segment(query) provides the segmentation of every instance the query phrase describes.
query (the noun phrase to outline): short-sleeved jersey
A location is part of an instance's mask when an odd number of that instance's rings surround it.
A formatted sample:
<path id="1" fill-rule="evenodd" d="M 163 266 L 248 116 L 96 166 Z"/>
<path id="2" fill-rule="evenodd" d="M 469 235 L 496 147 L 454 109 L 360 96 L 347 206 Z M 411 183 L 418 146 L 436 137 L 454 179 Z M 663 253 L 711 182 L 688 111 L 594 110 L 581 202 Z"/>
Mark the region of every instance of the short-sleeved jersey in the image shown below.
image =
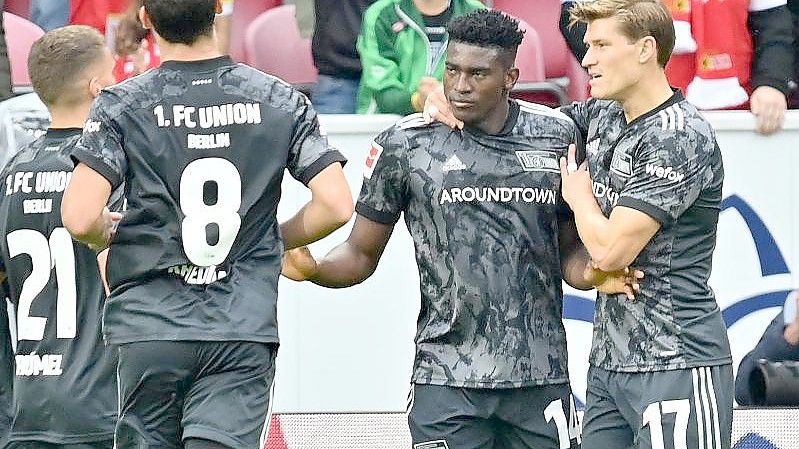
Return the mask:
<path id="1" fill-rule="evenodd" d="M 543 106 L 511 101 L 511 113 L 503 130 L 497 136 L 470 129 L 454 131 L 442 124 L 425 125 L 419 113 L 407 117 L 377 137 L 366 161 L 365 177 L 356 209 L 358 214 L 382 224 L 395 224 L 401 213 L 414 242 L 421 287 L 421 309 L 418 317 L 413 381 L 417 383 L 480 388 L 503 388 L 568 382 L 566 341 L 562 317 L 562 281 L 558 236 L 565 216 L 560 191 L 559 160 L 576 135 L 573 123 L 566 116 Z"/>
<path id="2" fill-rule="evenodd" d="M 46 134 L 20 149 L 2 172 L 3 193 L 0 197 L 0 262 L 7 276 L 9 297 L 14 306 L 17 339 L 14 369 L 14 401 L 11 440 L 31 440 L 60 444 L 107 440 L 113 436 L 117 410 L 115 369 L 116 353 L 104 346 L 101 333 L 101 315 L 105 298 L 95 252 L 72 238 L 61 222 L 60 210 L 63 193 L 71 177 L 73 165 L 69 155 L 80 136 L 80 129 L 49 129 Z"/>
<path id="3" fill-rule="evenodd" d="M 580 131 L 586 135 L 586 154 L 593 183 L 593 191 L 604 214 L 608 217 L 615 206 L 622 206 L 642 211 L 662 225 L 631 265 L 645 272 L 636 301 L 629 301 L 622 295 L 598 294 L 590 364 L 612 371 L 652 371 L 731 363 L 731 355 L 725 326 L 712 290 L 708 285 L 722 195 L 723 169 L 721 154 L 712 128 L 695 107 L 686 101 L 678 90 L 669 100 L 628 124 L 621 106 L 616 101 L 590 100 L 563 109 L 573 117 Z"/>
<path id="4" fill-rule="evenodd" d="M 103 91 L 94 104 L 82 138 L 72 155 L 108 179 L 113 187 L 125 180 L 127 208 L 110 248 L 108 276 L 112 291 L 104 315 L 104 333 L 108 342 L 117 343 L 147 340 L 258 341 L 275 343 L 278 339 L 276 317 L 277 286 L 283 248 L 276 215 L 284 169 L 305 184 L 330 164 L 346 160 L 321 135 L 316 114 L 306 97 L 281 80 L 222 57 L 190 62 L 167 61 L 157 68 Z"/>

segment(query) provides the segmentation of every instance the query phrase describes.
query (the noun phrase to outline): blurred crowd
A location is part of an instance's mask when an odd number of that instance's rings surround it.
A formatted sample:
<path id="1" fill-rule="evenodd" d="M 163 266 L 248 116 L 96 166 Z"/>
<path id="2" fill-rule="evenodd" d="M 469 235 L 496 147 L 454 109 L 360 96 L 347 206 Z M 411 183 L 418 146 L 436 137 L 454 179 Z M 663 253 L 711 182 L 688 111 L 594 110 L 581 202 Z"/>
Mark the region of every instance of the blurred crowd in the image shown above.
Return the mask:
<path id="1" fill-rule="evenodd" d="M 575 66 L 585 53 L 581 27 L 570 25 L 569 13 L 573 0 L 322 0 L 231 0 L 225 0 L 216 24 L 221 48 L 239 60 L 253 64 L 238 49 L 247 27 L 258 15 L 274 8 L 292 5 L 301 37 L 309 40 L 313 65 L 318 73 L 314 82 L 305 87 L 318 111 L 322 113 L 383 113 L 406 114 L 421 110 L 427 95 L 441 85 L 447 41 L 445 26 L 449 20 L 477 8 L 492 7 L 506 10 L 535 25 L 542 47 L 552 46 L 555 38 L 564 40 L 576 57 Z M 799 71 L 796 37 L 799 32 L 799 0 L 664 0 L 674 18 L 677 41 L 668 72 L 672 84 L 684 90 L 688 99 L 703 109 L 750 109 L 757 118 L 757 130 L 767 135 L 781 128 L 786 108 L 799 106 L 795 80 Z M 139 0 L 5 0 L 5 9 L 29 20 L 46 31 L 67 24 L 87 24 L 100 29 L 117 55 L 116 77 L 120 81 L 160 64 L 159 51 L 148 31 L 143 28 L 138 18 Z M 564 95 L 536 97 L 530 99 L 556 105 L 569 99 L 580 100 L 586 78 L 572 77 L 547 80 L 564 91 Z M 531 15 L 560 7 L 560 20 L 554 19 L 548 29 Z M 0 81 L 0 94 L 11 95 L 7 74 Z M 7 72 L 7 65 L 0 61 L 0 72 Z"/>

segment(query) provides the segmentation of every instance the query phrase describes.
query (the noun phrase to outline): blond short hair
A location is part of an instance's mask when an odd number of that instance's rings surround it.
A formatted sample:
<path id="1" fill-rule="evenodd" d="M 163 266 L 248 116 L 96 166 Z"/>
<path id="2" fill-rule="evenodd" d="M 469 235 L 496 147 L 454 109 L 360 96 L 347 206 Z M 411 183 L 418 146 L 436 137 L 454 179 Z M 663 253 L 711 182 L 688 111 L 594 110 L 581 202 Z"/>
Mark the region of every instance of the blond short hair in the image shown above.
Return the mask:
<path id="1" fill-rule="evenodd" d="M 34 90 L 47 106 L 57 105 L 68 106 L 81 103 L 85 100 L 82 89 L 81 82 L 88 68 L 100 62 L 106 51 L 104 38 L 96 29 L 83 25 L 71 25 L 52 30 L 46 33 L 33 44 L 28 59 L 28 68 Z"/>
<path id="2" fill-rule="evenodd" d="M 665 6 L 658 0 L 592 0 L 594 1 L 579 2 L 571 10 L 571 23 L 583 22 L 587 24 L 598 19 L 614 18 L 619 22 L 622 33 L 632 41 L 651 35 L 657 43 L 657 60 L 660 67 L 665 67 L 673 51 L 675 40 L 675 34 L 672 16 Z"/>

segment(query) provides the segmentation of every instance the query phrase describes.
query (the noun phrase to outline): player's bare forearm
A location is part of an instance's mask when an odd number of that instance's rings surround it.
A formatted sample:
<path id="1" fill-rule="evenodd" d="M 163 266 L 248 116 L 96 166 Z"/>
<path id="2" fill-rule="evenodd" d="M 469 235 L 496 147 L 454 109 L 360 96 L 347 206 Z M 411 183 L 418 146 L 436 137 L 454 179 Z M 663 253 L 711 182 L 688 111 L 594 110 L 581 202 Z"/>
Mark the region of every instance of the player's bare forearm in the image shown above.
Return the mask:
<path id="1" fill-rule="evenodd" d="M 369 277 L 375 270 L 393 230 L 393 225 L 384 224 L 373 221 L 361 215 L 357 215 L 351 232 L 347 240 L 334 248 L 324 257 L 318 261 L 313 273 L 307 278 L 318 285 L 334 288 L 346 287 L 360 283 Z"/>
<path id="2" fill-rule="evenodd" d="M 333 249 L 317 263 L 317 272 L 308 279 L 318 285 L 333 288 L 343 288 L 361 283 L 375 271 L 379 258 L 362 252 L 349 242 L 345 241 Z"/>
<path id="3" fill-rule="evenodd" d="M 108 217 L 103 213 L 111 193 L 111 184 L 101 175 L 83 163 L 79 163 L 76 167 L 62 199 L 61 212 L 63 225 L 75 239 L 98 248 L 106 247 L 111 230 L 107 228 L 107 221 Z"/>
<path id="4" fill-rule="evenodd" d="M 563 278 L 566 283 L 574 288 L 581 290 L 589 290 L 594 288 L 590 281 L 584 277 L 586 267 L 590 262 L 590 257 L 587 251 L 583 245 L 576 245 L 569 249 L 568 254 L 562 254 L 561 266 Z"/>
<path id="5" fill-rule="evenodd" d="M 310 244 L 325 237 L 345 224 L 350 218 L 344 213 L 337 213 L 332 211 L 324 204 L 315 203 L 311 201 L 304 206 L 291 218 L 280 225 L 283 240 L 285 249 L 291 249 Z"/>
<path id="6" fill-rule="evenodd" d="M 312 179 L 308 185 L 312 193 L 312 200 L 301 208 L 292 218 L 281 224 L 281 234 L 285 248 L 290 249 L 306 245 L 316 241 L 328 235 L 349 221 L 353 213 L 354 209 L 351 192 L 340 164 L 334 163 L 325 168 Z"/>

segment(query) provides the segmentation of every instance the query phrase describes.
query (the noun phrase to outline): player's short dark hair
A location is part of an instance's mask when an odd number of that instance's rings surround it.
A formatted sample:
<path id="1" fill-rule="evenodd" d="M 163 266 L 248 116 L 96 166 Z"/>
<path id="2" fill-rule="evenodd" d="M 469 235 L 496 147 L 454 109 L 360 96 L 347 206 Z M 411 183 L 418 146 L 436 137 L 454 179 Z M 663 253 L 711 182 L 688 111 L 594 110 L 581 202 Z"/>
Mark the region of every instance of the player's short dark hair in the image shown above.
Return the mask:
<path id="1" fill-rule="evenodd" d="M 515 58 L 517 49 L 524 37 L 524 31 L 519 28 L 519 21 L 501 11 L 490 9 L 480 9 L 453 19 L 447 27 L 450 41 L 458 42 L 481 47 L 493 47 L 501 50 L 508 55 L 512 55 L 511 64 Z"/>
<path id="2" fill-rule="evenodd" d="M 47 106 L 58 105 L 68 106 L 85 101 L 85 88 L 80 81 L 89 67 L 101 61 L 106 52 L 105 39 L 95 28 L 83 25 L 71 25 L 52 30 L 46 33 L 32 45 L 28 58 L 28 69 L 34 90 Z"/>
<path id="3" fill-rule="evenodd" d="M 168 42 L 189 45 L 193 44 L 198 38 L 211 35 L 213 28 L 216 11 L 216 0 L 144 0 L 143 5 L 157 34 Z"/>

